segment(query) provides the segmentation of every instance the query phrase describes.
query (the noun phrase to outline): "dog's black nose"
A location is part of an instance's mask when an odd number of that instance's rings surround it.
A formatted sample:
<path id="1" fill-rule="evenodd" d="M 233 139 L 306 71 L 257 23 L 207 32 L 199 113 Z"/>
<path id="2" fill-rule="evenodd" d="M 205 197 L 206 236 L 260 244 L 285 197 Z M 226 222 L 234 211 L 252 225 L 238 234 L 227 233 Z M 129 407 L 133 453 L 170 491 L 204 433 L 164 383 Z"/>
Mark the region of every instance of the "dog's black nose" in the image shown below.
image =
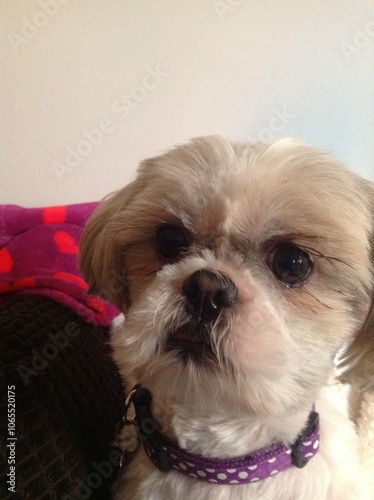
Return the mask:
<path id="1" fill-rule="evenodd" d="M 237 297 L 237 288 L 233 281 L 225 276 L 218 272 L 207 269 L 200 269 L 188 277 L 183 285 L 182 289 L 187 299 L 186 308 L 189 313 L 204 320 L 211 321 L 216 319 L 224 308 L 230 308 L 235 304 Z"/>

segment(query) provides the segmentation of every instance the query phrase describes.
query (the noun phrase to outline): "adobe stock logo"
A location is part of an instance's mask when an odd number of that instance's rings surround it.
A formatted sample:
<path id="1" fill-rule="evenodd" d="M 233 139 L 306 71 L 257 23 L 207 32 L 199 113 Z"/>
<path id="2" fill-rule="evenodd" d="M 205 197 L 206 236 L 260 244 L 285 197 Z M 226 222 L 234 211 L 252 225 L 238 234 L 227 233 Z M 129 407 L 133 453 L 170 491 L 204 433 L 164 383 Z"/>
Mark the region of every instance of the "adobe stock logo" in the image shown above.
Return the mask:
<path id="1" fill-rule="evenodd" d="M 125 119 L 146 100 L 150 93 L 154 91 L 165 78 L 169 77 L 169 73 L 163 71 L 158 63 L 155 67 L 147 66 L 143 77 L 139 84 L 126 93 L 120 95 L 111 102 L 110 109 L 112 115 L 104 118 L 93 128 L 86 128 L 82 130 L 80 140 L 73 145 L 67 145 L 65 148 L 65 157 L 63 162 L 55 161 L 52 163 L 52 167 L 59 181 L 63 180 L 65 175 L 70 173 L 82 164 L 83 160 L 93 154 L 97 147 L 101 145 L 107 136 L 113 133 L 116 128 L 116 121 Z"/>
<path id="2" fill-rule="evenodd" d="M 8 33 L 8 39 L 14 51 L 18 53 L 22 47 L 29 44 L 29 42 L 39 34 L 40 30 L 50 23 L 51 19 L 55 17 L 60 11 L 60 7 L 67 4 L 72 0 L 39 0 L 38 3 L 40 10 L 35 11 L 31 18 L 23 17 L 22 20 L 22 26 L 19 33 L 11 32 Z"/>
<path id="3" fill-rule="evenodd" d="M 222 20 L 229 14 L 233 12 L 236 8 L 242 4 L 243 0 L 213 0 L 213 6 L 215 11 L 220 19 Z"/>
<path id="4" fill-rule="evenodd" d="M 269 142 L 275 139 L 276 135 L 281 132 L 285 130 L 286 127 L 292 123 L 296 116 L 288 110 L 286 106 L 283 106 L 281 109 L 279 106 L 272 109 L 273 114 L 270 119 L 267 127 L 264 127 L 258 131 L 256 137 L 248 137 L 249 142 Z"/>
<path id="5" fill-rule="evenodd" d="M 17 365 L 17 370 L 25 385 L 29 385 L 30 382 L 29 378 L 37 376 L 48 367 L 49 363 L 57 357 L 61 351 L 65 349 L 69 344 L 72 337 L 76 337 L 81 333 L 81 329 L 74 321 L 70 321 L 65 326 L 64 330 L 48 334 L 48 338 L 49 342 L 45 343 L 40 350 L 34 349 L 31 352 L 32 356 L 29 364 L 21 363 Z"/>
<path id="6" fill-rule="evenodd" d="M 347 41 L 340 42 L 340 48 L 346 62 L 351 62 L 354 57 L 359 55 L 371 45 L 374 41 L 374 9 L 371 12 L 371 17 L 366 23 L 361 26 L 353 26 L 353 34 L 351 40 Z"/>
<path id="7" fill-rule="evenodd" d="M 94 491 L 102 486 L 103 481 L 116 475 L 118 471 L 122 454 L 122 450 L 116 449 L 111 451 L 108 460 L 99 463 L 93 462 L 91 465 L 92 470 L 84 480 L 75 485 L 75 493 L 65 494 L 62 496 L 62 500 L 85 500 L 91 498 Z"/>

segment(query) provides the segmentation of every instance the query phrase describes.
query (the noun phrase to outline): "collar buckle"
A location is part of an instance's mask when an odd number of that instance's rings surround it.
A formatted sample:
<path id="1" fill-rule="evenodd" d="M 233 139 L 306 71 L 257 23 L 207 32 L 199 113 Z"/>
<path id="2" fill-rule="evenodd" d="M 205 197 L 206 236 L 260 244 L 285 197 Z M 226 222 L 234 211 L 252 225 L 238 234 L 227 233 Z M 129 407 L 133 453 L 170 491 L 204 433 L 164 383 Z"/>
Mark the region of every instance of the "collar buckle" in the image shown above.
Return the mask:
<path id="1" fill-rule="evenodd" d="M 152 394 L 148 390 L 140 386 L 137 389 L 132 401 L 134 405 L 136 414 L 136 420 L 138 428 L 138 438 L 145 445 L 147 441 L 150 443 L 155 453 L 155 461 L 156 465 L 161 472 L 168 472 L 171 467 L 168 454 L 168 450 L 166 446 L 165 440 L 160 431 L 159 425 L 154 418 L 151 409 Z"/>
<path id="2" fill-rule="evenodd" d="M 313 431 L 313 429 L 318 428 L 319 422 L 319 414 L 313 410 L 310 414 L 306 425 L 291 447 L 292 464 L 296 467 L 300 469 L 304 467 L 309 461 L 311 457 L 303 458 L 303 452 L 302 448 L 304 440 L 310 439 L 310 435 Z"/>

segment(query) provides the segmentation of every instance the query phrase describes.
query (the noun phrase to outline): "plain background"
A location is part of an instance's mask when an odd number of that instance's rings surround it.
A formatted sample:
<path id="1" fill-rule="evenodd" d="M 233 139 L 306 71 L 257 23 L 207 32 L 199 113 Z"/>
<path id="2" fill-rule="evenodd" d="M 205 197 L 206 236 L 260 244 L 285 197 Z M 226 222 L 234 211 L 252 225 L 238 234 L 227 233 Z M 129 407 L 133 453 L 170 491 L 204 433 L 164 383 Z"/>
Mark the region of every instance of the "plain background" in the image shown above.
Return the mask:
<path id="1" fill-rule="evenodd" d="M 139 161 L 198 135 L 221 134 L 235 140 L 271 140 L 278 137 L 295 136 L 332 152 L 363 176 L 374 179 L 374 0 L 147 0 L 0 0 L 0 12 L 2 41 L 1 64 L 1 113 L 0 202 L 34 206 L 65 204 L 96 200 L 132 181 Z"/>

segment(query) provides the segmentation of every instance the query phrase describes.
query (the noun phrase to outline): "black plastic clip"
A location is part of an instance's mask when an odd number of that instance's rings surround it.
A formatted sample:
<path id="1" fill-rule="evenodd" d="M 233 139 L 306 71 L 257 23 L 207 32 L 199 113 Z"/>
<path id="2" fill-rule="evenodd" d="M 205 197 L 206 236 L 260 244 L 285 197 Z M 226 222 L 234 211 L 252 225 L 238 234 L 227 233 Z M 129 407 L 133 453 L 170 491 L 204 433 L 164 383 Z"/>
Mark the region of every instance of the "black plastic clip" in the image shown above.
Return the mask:
<path id="1" fill-rule="evenodd" d="M 296 440 L 292 446 L 291 449 L 292 464 L 296 467 L 300 469 L 304 467 L 309 462 L 309 458 L 305 459 L 303 458 L 302 447 L 303 442 L 307 439 L 315 427 L 319 425 L 319 415 L 316 411 L 312 411 L 309 416 L 306 426 Z"/>
<path id="2" fill-rule="evenodd" d="M 156 458 L 156 465 L 161 472 L 168 472 L 171 467 L 169 461 L 168 452 L 164 438 L 162 435 L 158 424 L 154 418 L 151 409 L 152 394 L 148 390 L 142 387 L 139 387 L 133 399 L 136 415 L 136 420 L 138 428 L 138 439 L 144 443 L 148 440 L 150 441 L 154 449 Z"/>

